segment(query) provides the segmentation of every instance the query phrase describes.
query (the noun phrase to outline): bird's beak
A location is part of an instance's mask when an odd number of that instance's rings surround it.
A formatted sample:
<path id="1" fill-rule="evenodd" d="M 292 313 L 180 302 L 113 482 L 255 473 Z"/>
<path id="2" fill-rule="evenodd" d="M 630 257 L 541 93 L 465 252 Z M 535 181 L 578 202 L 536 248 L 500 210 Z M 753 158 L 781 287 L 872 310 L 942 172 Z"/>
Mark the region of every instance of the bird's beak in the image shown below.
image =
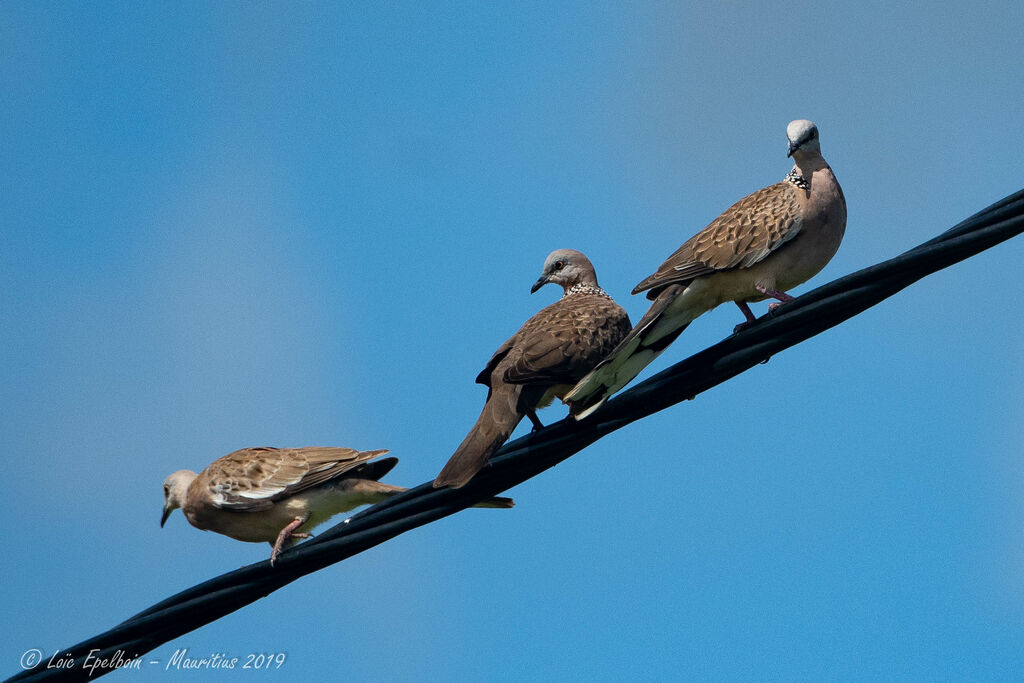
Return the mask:
<path id="1" fill-rule="evenodd" d="M 160 522 L 160 527 L 163 528 L 166 521 L 173 510 L 171 507 L 165 506 L 163 510 Z"/>
<path id="2" fill-rule="evenodd" d="M 549 282 L 548 275 L 542 275 L 532 286 L 530 292 L 534 293 L 541 288 L 541 287 Z"/>
<path id="3" fill-rule="evenodd" d="M 798 145 L 795 145 L 792 141 L 788 141 L 788 150 L 787 157 L 792 157 L 793 153 L 798 149 Z"/>

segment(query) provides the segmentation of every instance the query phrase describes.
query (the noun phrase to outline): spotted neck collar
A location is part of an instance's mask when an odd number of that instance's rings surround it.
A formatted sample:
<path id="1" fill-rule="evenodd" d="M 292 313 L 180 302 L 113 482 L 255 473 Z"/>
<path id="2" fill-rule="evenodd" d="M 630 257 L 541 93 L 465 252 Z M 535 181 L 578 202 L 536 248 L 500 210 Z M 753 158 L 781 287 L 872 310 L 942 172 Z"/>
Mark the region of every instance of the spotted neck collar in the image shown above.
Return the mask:
<path id="1" fill-rule="evenodd" d="M 809 184 L 799 172 L 795 166 L 785 177 L 783 181 L 789 182 L 799 188 L 805 190 L 809 189 Z"/>
<path id="2" fill-rule="evenodd" d="M 588 294 L 601 296 L 610 300 L 612 296 L 608 295 L 600 286 L 581 283 L 577 283 L 568 289 L 564 291 L 562 299 L 574 294 Z"/>

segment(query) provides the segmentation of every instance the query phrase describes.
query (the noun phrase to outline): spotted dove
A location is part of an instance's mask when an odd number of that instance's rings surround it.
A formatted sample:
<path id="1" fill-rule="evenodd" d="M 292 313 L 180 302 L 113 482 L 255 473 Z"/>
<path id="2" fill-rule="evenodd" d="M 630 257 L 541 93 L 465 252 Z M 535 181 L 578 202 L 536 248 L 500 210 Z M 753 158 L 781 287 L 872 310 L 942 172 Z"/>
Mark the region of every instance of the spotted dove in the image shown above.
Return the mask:
<path id="1" fill-rule="evenodd" d="M 527 321 L 519 331 L 498 348 L 475 381 L 489 387 L 487 399 L 479 418 L 434 481 L 434 487 L 462 487 L 486 464 L 494 453 L 509 437 L 524 416 L 529 417 L 536 430 L 543 427 L 535 412 L 566 392 L 624 338 L 631 328 L 627 313 L 599 286 L 593 265 L 580 251 L 561 249 L 553 252 L 546 259 L 541 276 L 531 288 L 531 294 L 550 282 L 563 287 L 563 298 L 543 309 Z"/>
<path id="2" fill-rule="evenodd" d="M 622 343 L 563 398 L 578 420 L 588 416 L 653 360 L 697 317 L 724 302 L 733 301 L 739 306 L 747 321 L 736 329 L 756 320 L 747 303 L 772 298 L 784 303 L 793 300 L 786 292 L 816 275 L 836 253 L 845 231 L 847 213 L 844 195 L 830 167 L 821 156 L 818 129 L 810 120 L 794 120 L 787 126 L 788 152 L 795 164 L 782 182 L 768 186 L 741 199 L 684 244 L 651 275 L 634 287 L 633 294 L 645 291 L 653 303 Z"/>
<path id="3" fill-rule="evenodd" d="M 279 553 L 296 539 L 311 536 L 308 532 L 334 515 L 362 505 L 378 503 L 406 489 L 379 482 L 399 461 L 393 457 L 370 461 L 388 450 L 357 451 L 349 448 L 308 447 L 291 449 L 253 448 L 239 450 L 217 459 L 199 474 L 188 470 L 180 470 L 168 476 L 163 485 L 164 501 L 161 528 L 173 510 L 181 507 L 189 523 L 200 529 L 214 531 L 241 541 L 271 543 L 271 564 L 275 563 Z M 513 507 L 513 501 L 508 498 L 494 498 L 480 503 L 480 507 Z"/>

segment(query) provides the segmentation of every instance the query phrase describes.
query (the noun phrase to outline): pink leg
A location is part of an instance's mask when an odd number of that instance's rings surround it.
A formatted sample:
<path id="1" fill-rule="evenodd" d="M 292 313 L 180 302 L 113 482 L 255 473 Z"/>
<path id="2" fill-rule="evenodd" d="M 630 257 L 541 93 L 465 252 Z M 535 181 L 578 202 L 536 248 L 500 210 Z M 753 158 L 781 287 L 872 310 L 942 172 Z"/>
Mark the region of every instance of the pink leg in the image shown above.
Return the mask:
<path id="1" fill-rule="evenodd" d="M 737 333 L 751 324 L 756 321 L 756 318 L 749 307 L 749 305 L 744 301 L 735 301 L 736 305 L 738 306 L 745 317 L 745 322 L 739 324 L 734 327 L 734 333 Z"/>
<path id="2" fill-rule="evenodd" d="M 302 517 L 296 518 L 282 529 L 277 538 L 272 550 L 270 561 L 272 566 L 275 564 L 277 556 L 287 542 L 293 537 L 302 538 L 306 538 L 310 534 L 302 533 L 292 533 L 309 519 L 309 514 Z"/>
<path id="3" fill-rule="evenodd" d="M 784 303 L 792 302 L 794 298 L 786 293 L 778 290 L 763 287 L 757 284 L 756 289 L 767 296 L 777 299 L 780 303 L 774 302 L 768 305 L 771 312 Z"/>

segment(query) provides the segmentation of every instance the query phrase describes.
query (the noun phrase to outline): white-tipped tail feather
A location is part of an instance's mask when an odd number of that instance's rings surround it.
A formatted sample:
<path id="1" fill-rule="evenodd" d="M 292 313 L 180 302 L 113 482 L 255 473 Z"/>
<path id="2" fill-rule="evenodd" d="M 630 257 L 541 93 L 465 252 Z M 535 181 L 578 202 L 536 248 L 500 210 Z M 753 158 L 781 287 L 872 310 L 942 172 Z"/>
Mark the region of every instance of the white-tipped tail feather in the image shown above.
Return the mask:
<path id="1" fill-rule="evenodd" d="M 686 306 L 687 299 L 679 294 L 684 288 L 677 285 L 668 288 L 658 296 L 646 314 L 615 350 L 569 392 L 563 400 L 570 405 L 570 411 L 576 420 L 582 420 L 597 410 L 608 398 L 630 382 L 674 341 L 697 315 L 703 312 L 703 307 L 694 309 Z"/>

